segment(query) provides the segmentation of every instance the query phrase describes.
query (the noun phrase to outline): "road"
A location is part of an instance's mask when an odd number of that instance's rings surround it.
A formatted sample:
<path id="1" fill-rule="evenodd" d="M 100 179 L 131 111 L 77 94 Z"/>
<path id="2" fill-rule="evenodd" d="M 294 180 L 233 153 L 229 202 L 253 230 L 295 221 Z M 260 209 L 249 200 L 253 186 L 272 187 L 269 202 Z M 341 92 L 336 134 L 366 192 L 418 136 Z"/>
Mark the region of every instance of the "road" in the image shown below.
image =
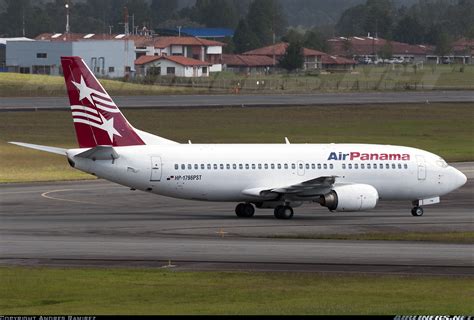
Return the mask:
<path id="1" fill-rule="evenodd" d="M 320 272 L 473 275 L 473 245 L 406 241 L 352 241 L 296 239 L 304 236 L 319 234 L 348 234 L 372 232 L 432 232 L 473 231 L 474 179 L 474 162 L 456 165 L 470 178 L 466 186 L 444 198 L 439 206 L 426 207 L 425 217 L 417 218 L 410 216 L 410 204 L 403 202 L 383 202 L 378 209 L 370 212 L 331 214 L 324 208 L 313 206 L 298 207 L 294 220 L 282 221 L 274 219 L 271 211 L 258 211 L 256 218 L 249 220 L 239 220 L 233 215 L 234 204 L 206 203 L 176 200 L 138 192 L 100 180 L 90 181 L 0 185 L 0 265 L 144 266 L 160 267 L 170 264 L 181 270 L 247 270 Z"/>
<path id="2" fill-rule="evenodd" d="M 331 93 L 309 94 L 297 94 L 241 95 L 186 95 L 172 96 L 168 95 L 158 96 L 143 96 L 113 97 L 119 107 L 126 108 L 202 108 L 232 106 L 239 107 L 246 107 L 267 106 L 271 107 L 284 106 L 338 105 L 343 104 L 349 104 L 353 105 L 364 104 L 422 103 L 449 102 L 474 102 L 474 91 L 428 91 L 426 92 L 394 92 L 372 93 Z M 0 111 L 23 111 L 69 109 L 69 103 L 66 97 L 40 97 L 28 98 L 21 97 L 17 98 L 0 98 Z"/>

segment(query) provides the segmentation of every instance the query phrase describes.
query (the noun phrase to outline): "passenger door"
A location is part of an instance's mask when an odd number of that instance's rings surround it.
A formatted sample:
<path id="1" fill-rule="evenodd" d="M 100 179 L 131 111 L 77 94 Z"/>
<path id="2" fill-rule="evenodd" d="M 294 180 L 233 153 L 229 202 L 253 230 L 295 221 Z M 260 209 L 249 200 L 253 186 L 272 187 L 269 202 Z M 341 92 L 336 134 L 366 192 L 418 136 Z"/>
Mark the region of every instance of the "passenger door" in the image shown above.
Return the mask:
<path id="1" fill-rule="evenodd" d="M 415 157 L 417 158 L 418 176 L 418 180 L 422 181 L 426 180 L 427 175 L 426 164 L 424 156 L 417 155 L 419 156 Z"/>
<path id="2" fill-rule="evenodd" d="M 162 178 L 162 164 L 161 157 L 157 156 L 152 156 L 151 159 L 151 176 L 150 181 L 155 182 L 160 182 Z"/>

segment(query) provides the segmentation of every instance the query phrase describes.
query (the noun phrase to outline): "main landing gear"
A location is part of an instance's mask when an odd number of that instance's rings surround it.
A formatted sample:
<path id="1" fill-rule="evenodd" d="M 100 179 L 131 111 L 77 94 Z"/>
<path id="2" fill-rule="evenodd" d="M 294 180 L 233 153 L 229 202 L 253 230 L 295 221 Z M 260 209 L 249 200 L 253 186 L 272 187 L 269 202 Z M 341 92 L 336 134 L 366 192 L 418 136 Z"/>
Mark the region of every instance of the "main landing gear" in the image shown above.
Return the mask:
<path id="1" fill-rule="evenodd" d="M 414 217 L 419 217 L 423 216 L 424 212 L 423 208 L 418 206 L 416 207 L 414 207 L 411 212 Z"/>
<path id="2" fill-rule="evenodd" d="M 289 220 L 293 218 L 294 214 L 294 209 L 289 206 L 279 206 L 275 208 L 274 213 L 275 217 L 278 219 L 285 220 Z"/>
<path id="3" fill-rule="evenodd" d="M 253 217 L 255 213 L 255 209 L 253 205 L 248 203 L 242 203 L 238 205 L 237 206 L 235 210 L 236 214 L 239 218 L 251 218 Z"/>

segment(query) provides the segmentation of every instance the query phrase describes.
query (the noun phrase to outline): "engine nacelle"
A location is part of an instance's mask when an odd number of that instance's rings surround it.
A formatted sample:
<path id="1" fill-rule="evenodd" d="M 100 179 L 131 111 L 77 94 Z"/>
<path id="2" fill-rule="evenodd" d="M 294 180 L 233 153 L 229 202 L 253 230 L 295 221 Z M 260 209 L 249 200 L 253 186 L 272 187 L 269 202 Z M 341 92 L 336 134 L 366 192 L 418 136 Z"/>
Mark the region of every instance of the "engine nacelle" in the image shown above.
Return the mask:
<path id="1" fill-rule="evenodd" d="M 378 203 L 379 197 L 378 191 L 373 186 L 362 184 L 356 184 L 354 185 L 349 185 L 337 186 L 329 193 L 321 197 L 320 204 L 332 211 L 345 212 L 350 212 L 374 209 Z"/>

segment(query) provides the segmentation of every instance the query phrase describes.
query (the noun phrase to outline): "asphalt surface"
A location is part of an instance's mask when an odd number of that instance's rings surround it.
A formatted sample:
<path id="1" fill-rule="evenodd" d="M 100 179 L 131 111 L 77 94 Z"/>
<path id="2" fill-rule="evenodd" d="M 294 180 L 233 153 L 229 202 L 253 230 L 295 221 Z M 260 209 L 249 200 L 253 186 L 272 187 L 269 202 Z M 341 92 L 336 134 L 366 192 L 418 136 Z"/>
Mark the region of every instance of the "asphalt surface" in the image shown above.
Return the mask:
<path id="1" fill-rule="evenodd" d="M 349 104 L 353 105 L 362 104 L 420 103 L 459 102 L 474 102 L 474 91 L 428 91 L 426 92 L 394 92 L 372 93 L 332 93 L 310 94 L 286 94 L 250 95 L 183 95 L 141 96 L 113 97 L 118 106 L 122 108 L 202 108 L 232 106 L 236 107 L 277 106 L 296 106 L 329 105 Z M 21 97 L 17 98 L 0 98 L 0 111 L 23 111 L 69 109 L 69 102 L 67 97 L 40 97 L 28 98 Z"/>
<path id="2" fill-rule="evenodd" d="M 378 209 L 370 212 L 332 214 L 317 205 L 298 208 L 292 221 L 280 221 L 273 218 L 272 211 L 258 211 L 254 220 L 237 219 L 233 212 L 235 204 L 206 203 L 171 199 L 130 190 L 101 180 L 81 182 L 74 182 L 0 185 L 0 264 L 9 265 L 104 266 L 129 266 L 170 267 L 180 270 L 240 270 L 404 274 L 473 276 L 474 250 L 473 245 L 406 241 L 354 241 L 297 239 L 305 236 L 319 234 L 348 234 L 372 232 L 432 232 L 473 231 L 474 185 L 474 163 L 456 164 L 469 178 L 467 185 L 444 198 L 440 205 L 425 207 L 425 216 L 417 218 L 411 216 L 409 202 L 383 202 Z"/>

